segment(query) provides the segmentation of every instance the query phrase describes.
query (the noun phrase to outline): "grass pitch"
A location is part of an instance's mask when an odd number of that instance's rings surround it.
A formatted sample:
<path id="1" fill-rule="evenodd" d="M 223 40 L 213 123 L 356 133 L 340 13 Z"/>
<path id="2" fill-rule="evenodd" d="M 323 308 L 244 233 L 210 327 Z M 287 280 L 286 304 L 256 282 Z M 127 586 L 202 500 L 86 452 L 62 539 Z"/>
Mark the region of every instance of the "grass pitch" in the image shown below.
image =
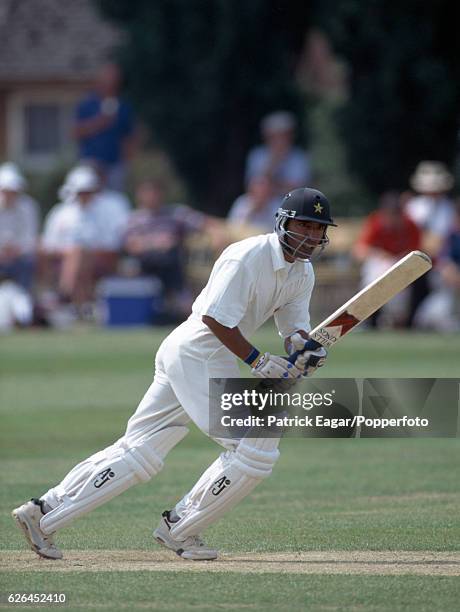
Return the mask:
<path id="1" fill-rule="evenodd" d="M 117 332 L 78 330 L 68 334 L 30 332 L 0 338 L 1 480 L 1 592 L 66 592 L 68 609 L 247 610 L 453 610 L 458 606 L 458 577 L 460 573 L 459 468 L 460 443 L 454 439 L 368 440 L 284 440 L 280 459 L 272 477 L 262 484 L 222 522 L 210 529 L 206 538 L 223 551 L 222 562 L 189 564 L 159 549 L 150 536 L 161 511 L 172 506 L 216 456 L 220 448 L 195 429 L 168 457 L 164 471 L 150 483 L 135 487 L 60 533 L 57 541 L 67 555 L 65 563 L 42 561 L 27 549 L 9 514 L 12 508 L 58 481 L 75 463 L 117 439 L 152 378 L 154 352 L 168 330 Z M 460 342 L 443 336 L 355 332 L 332 351 L 322 376 L 333 377 L 401 376 L 410 377 L 459 376 Z M 264 328 L 254 341 L 262 349 L 281 352 L 281 345 L 271 328 Z"/>

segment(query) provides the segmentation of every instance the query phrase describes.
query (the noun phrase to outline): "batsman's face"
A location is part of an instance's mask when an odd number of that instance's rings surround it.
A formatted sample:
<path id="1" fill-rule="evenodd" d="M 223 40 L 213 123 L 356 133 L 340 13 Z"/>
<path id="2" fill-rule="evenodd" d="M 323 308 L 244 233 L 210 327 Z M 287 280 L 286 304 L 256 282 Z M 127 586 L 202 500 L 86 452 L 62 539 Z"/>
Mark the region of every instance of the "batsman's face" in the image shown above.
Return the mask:
<path id="1" fill-rule="evenodd" d="M 286 241 L 293 250 L 293 257 L 301 259 L 309 259 L 318 251 L 320 252 L 328 241 L 326 234 L 327 226 L 323 224 L 313 221 L 290 219 L 287 224 L 287 230 Z"/>

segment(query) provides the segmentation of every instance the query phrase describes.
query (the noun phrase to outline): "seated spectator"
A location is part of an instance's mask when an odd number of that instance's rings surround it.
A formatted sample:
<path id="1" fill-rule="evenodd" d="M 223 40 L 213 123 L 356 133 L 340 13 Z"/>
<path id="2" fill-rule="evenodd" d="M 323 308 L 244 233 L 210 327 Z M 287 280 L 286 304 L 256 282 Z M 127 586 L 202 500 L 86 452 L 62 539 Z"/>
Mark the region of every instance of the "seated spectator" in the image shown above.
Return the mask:
<path id="1" fill-rule="evenodd" d="M 125 253 L 137 260 L 142 274 L 157 276 L 163 283 L 165 295 L 173 310 L 181 311 L 185 314 L 191 306 L 191 296 L 187 293 L 184 271 L 184 241 L 189 233 L 207 229 L 209 218 L 185 205 L 164 203 L 164 187 L 160 181 L 147 180 L 140 183 L 137 187 L 135 195 L 137 210 L 132 213 L 124 236 L 123 245 Z"/>
<path id="2" fill-rule="evenodd" d="M 453 177 L 443 163 L 432 161 L 424 161 L 419 163 L 410 180 L 410 185 L 418 195 L 414 196 L 406 202 L 405 210 L 408 215 L 418 226 L 422 232 L 422 250 L 426 251 L 435 261 L 452 227 L 454 216 L 454 206 L 449 194 L 454 182 Z M 409 319 L 412 321 L 416 315 L 417 309 L 430 293 L 433 279 L 432 271 L 415 281 L 411 287 L 411 302 Z"/>
<path id="3" fill-rule="evenodd" d="M 436 287 L 433 291 L 422 303 L 415 316 L 416 323 L 419 327 L 433 329 L 443 332 L 460 332 L 460 203 L 455 215 L 452 229 L 445 241 L 436 264 L 435 270 L 438 275 L 435 282 Z"/>
<path id="4" fill-rule="evenodd" d="M 44 275 L 53 282 L 53 276 L 57 275 L 57 286 L 61 300 L 81 305 L 92 301 L 95 281 L 99 278 L 114 272 L 121 244 L 121 238 L 130 213 L 119 199 L 112 199 L 100 194 L 100 185 L 98 176 L 93 168 L 86 166 L 78 166 L 68 174 L 59 194 L 62 201 L 52 208 L 46 218 L 42 238 L 41 247 L 44 258 Z"/>
<path id="5" fill-rule="evenodd" d="M 403 212 L 399 193 L 390 191 L 383 194 L 380 199 L 379 209 L 368 216 L 364 223 L 361 234 L 354 248 L 353 255 L 362 263 L 361 278 L 363 287 L 370 283 L 390 268 L 399 259 L 411 251 L 420 248 L 421 233 L 416 224 Z M 392 312 L 395 324 L 404 326 L 407 322 L 407 302 L 409 298 L 407 290 L 394 298 L 385 307 L 386 312 Z M 371 320 L 371 325 L 376 326 L 381 313 L 379 310 Z"/>
<path id="6" fill-rule="evenodd" d="M 38 235 L 38 204 L 24 192 L 26 181 L 15 165 L 11 163 L 5 163 L 0 168 L 0 278 L 7 278 L 29 291 L 32 286 L 35 267 L 35 258 Z"/>
<path id="7" fill-rule="evenodd" d="M 294 117 L 290 112 L 280 111 L 266 116 L 261 123 L 261 130 L 264 144 L 253 149 L 249 152 L 246 163 L 246 183 L 249 184 L 250 180 L 259 175 L 267 175 L 272 179 L 274 187 L 274 193 L 281 196 L 290 190 L 310 184 L 311 180 L 311 172 L 309 156 L 306 151 L 294 145 L 296 122 Z"/>
<path id="8" fill-rule="evenodd" d="M 273 184 L 270 178 L 265 175 L 260 175 L 252 178 L 249 182 L 247 193 L 240 195 L 234 202 L 227 217 L 229 222 L 245 225 L 254 226 L 255 232 L 260 231 L 270 232 L 273 231 L 275 220 L 275 215 L 282 202 L 281 197 L 274 197 L 273 190 Z"/>
<path id="9" fill-rule="evenodd" d="M 110 201 L 110 206 L 119 209 L 125 216 L 130 213 L 131 209 L 130 201 L 126 194 L 123 192 L 113 188 L 108 182 L 108 175 L 106 166 L 94 159 L 85 159 L 78 165 L 93 168 L 97 175 L 99 184 L 98 191 L 98 198 L 108 200 Z"/>
<path id="10" fill-rule="evenodd" d="M 14 282 L 9 280 L 0 281 L 0 333 L 6 333 L 18 327 L 26 327 L 33 323 L 33 304 L 31 296 L 25 289 Z"/>

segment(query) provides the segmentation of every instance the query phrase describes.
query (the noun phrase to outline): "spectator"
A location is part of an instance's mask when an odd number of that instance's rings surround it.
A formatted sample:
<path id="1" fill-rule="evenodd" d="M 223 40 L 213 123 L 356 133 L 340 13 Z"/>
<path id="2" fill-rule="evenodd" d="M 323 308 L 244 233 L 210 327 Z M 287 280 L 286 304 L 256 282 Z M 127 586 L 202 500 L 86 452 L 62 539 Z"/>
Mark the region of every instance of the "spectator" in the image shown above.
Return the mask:
<path id="1" fill-rule="evenodd" d="M 228 214 L 228 220 L 233 223 L 252 226 L 257 230 L 269 232 L 273 231 L 276 212 L 280 206 L 282 200 L 278 197 L 274 197 L 272 180 L 266 175 L 259 175 L 253 177 L 249 182 L 247 193 L 241 195 L 235 200 Z"/>
<path id="2" fill-rule="evenodd" d="M 83 166 L 93 168 L 97 175 L 98 179 L 98 198 L 101 200 L 106 200 L 110 202 L 109 206 L 114 210 L 118 209 L 120 213 L 125 217 L 129 215 L 131 208 L 130 200 L 125 193 L 112 188 L 107 183 L 107 174 L 105 166 L 99 163 L 95 160 L 83 160 L 80 165 Z"/>
<path id="3" fill-rule="evenodd" d="M 0 277 L 8 278 L 30 292 L 32 286 L 35 268 L 36 251 L 38 235 L 38 204 L 30 197 L 24 193 L 26 182 L 18 168 L 13 163 L 5 163 L 0 168 Z"/>
<path id="4" fill-rule="evenodd" d="M 434 290 L 422 303 L 415 316 L 416 324 L 423 328 L 429 328 L 444 332 L 460 331 L 460 205 L 458 205 L 454 219 L 454 223 L 450 233 L 446 239 L 436 265 L 436 271 L 438 275 L 436 281 L 437 286 Z"/>
<path id="5" fill-rule="evenodd" d="M 273 181 L 275 195 L 281 195 L 293 189 L 310 184 L 311 180 L 311 173 L 309 156 L 304 150 L 294 145 L 296 122 L 294 117 L 290 112 L 279 111 L 266 116 L 261 123 L 261 130 L 264 144 L 251 150 L 248 155 L 246 165 L 246 179 L 247 185 L 256 176 L 264 174 L 269 176 Z"/>
<path id="6" fill-rule="evenodd" d="M 453 177 L 442 162 L 423 161 L 419 163 L 410 181 L 411 186 L 418 195 L 408 200 L 405 209 L 407 214 L 419 227 L 423 233 L 424 248 L 433 256 L 437 255 L 451 229 L 454 217 L 454 205 L 448 194 L 454 183 Z"/>
<path id="7" fill-rule="evenodd" d="M 146 180 L 137 185 L 136 200 L 137 210 L 132 213 L 124 238 L 124 252 L 137 260 L 142 274 L 158 276 L 163 284 L 166 298 L 171 308 L 184 314 L 189 310 L 191 297 L 186 290 L 184 268 L 184 240 L 192 232 L 200 231 L 207 228 L 209 219 L 204 215 L 184 205 L 166 205 L 164 199 L 164 187 L 160 181 Z"/>
<path id="8" fill-rule="evenodd" d="M 24 327 L 30 325 L 33 320 L 33 305 L 31 296 L 25 289 L 12 281 L 7 280 L 0 283 L 0 333 L 5 333 L 10 331 L 17 327 Z"/>
<path id="9" fill-rule="evenodd" d="M 116 200 L 100 196 L 100 184 L 98 176 L 93 168 L 86 166 L 78 166 L 67 175 L 66 180 L 60 191 L 62 202 L 57 204 L 49 213 L 46 219 L 41 245 L 45 263 L 44 267 L 45 275 L 52 284 L 56 273 L 59 294 L 62 301 L 81 305 L 92 301 L 95 280 L 103 276 L 112 273 L 115 269 L 121 242 L 121 237 L 128 219 L 128 211 Z"/>
<path id="10" fill-rule="evenodd" d="M 117 65 L 111 63 L 105 65 L 101 70 L 95 85 L 95 91 L 91 93 L 78 104 L 74 131 L 74 135 L 79 144 L 79 155 L 81 159 L 93 159 L 105 167 L 107 174 L 107 186 L 113 189 L 123 191 L 126 173 L 126 163 L 132 153 L 134 142 L 134 126 L 132 110 L 129 104 L 120 97 L 121 74 Z"/>
<path id="11" fill-rule="evenodd" d="M 354 248 L 354 256 L 362 263 L 361 278 L 363 287 L 370 283 L 387 270 L 399 259 L 412 250 L 417 250 L 420 246 L 421 234 L 419 228 L 403 211 L 399 193 L 388 191 L 381 196 L 378 210 L 370 214 L 364 223 L 361 234 Z M 399 295 L 386 305 L 385 312 L 393 314 L 393 319 L 397 325 L 407 325 L 407 304 L 409 295 L 407 291 Z M 377 312 L 371 320 L 371 325 L 376 326 L 381 313 Z"/>
<path id="12" fill-rule="evenodd" d="M 410 185 L 418 195 L 407 201 L 405 209 L 410 218 L 418 225 L 422 232 L 422 247 L 435 261 L 452 227 L 454 216 L 454 205 L 448 194 L 454 183 L 453 177 L 443 163 L 432 161 L 424 161 L 419 163 L 410 180 Z M 411 287 L 411 301 L 409 319 L 412 322 L 420 305 L 427 297 L 431 291 L 432 273 L 430 272 L 416 280 Z"/>

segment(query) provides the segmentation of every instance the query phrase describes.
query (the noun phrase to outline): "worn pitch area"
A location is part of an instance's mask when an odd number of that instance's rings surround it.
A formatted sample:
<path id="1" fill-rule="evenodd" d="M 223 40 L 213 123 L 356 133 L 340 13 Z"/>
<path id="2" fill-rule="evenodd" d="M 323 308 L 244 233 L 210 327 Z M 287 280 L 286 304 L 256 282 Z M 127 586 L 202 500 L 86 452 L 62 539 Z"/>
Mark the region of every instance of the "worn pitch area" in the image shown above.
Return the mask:
<path id="1" fill-rule="evenodd" d="M 0 554 L 0 571 L 78 572 L 87 571 L 95 572 L 134 571 L 209 572 L 262 573 L 377 575 L 413 575 L 460 576 L 460 552 L 406 551 L 325 551 L 224 554 L 216 561 L 185 561 L 166 551 L 155 552 L 132 550 L 99 550 L 87 551 L 75 550 L 65 551 L 65 558 L 57 561 L 38 558 L 32 551 L 5 551 Z"/>

